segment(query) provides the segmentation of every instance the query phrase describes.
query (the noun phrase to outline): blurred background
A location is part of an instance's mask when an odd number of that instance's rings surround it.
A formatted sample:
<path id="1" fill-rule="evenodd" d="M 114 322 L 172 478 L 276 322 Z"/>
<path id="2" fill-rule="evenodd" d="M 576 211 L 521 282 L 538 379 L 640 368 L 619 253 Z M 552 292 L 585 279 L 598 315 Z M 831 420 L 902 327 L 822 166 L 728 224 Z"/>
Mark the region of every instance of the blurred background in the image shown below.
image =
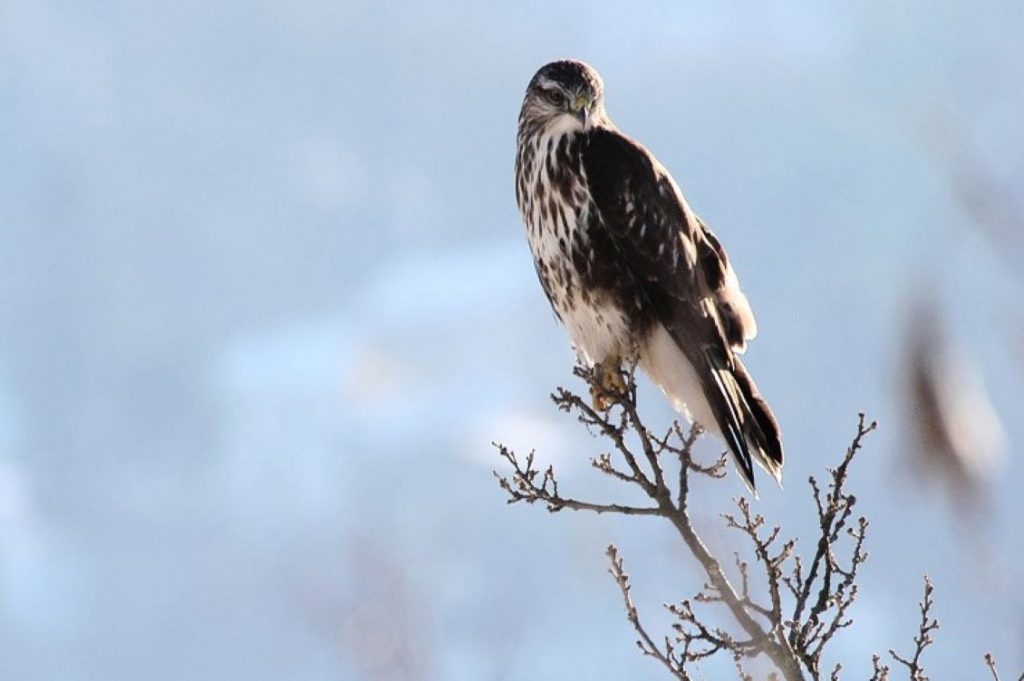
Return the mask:
<path id="1" fill-rule="evenodd" d="M 852 678 L 866 676 L 871 653 L 910 649 L 925 572 L 936 582 L 937 642 L 924 659 L 946 678 L 981 678 L 988 649 L 1006 674 L 1024 668 L 1024 601 L 1018 592 L 1024 554 L 1020 405 L 1024 399 L 1024 47 L 1021 3 L 907 2 L 650 3 L 278 2 L 91 3 L 0 1 L 0 677 L 14 679 L 661 679 L 663 671 L 638 654 L 603 552 L 617 542 L 652 630 L 667 621 L 659 604 L 691 595 L 702 583 L 667 523 L 507 507 L 491 473 L 501 466 L 490 441 L 538 451 L 576 496 L 610 499 L 623 491 L 596 478 L 586 459 L 604 449 L 547 400 L 556 384 L 582 388 L 570 375 L 574 357 L 537 284 L 515 206 L 512 175 L 517 113 L 526 82 L 542 63 L 568 55 L 588 60 L 605 76 L 608 110 L 620 127 L 652 148 L 725 243 L 758 315 L 761 334 L 746 358 L 784 428 L 787 454 L 785 493 L 764 484 L 760 509 L 792 533 L 812 538 L 816 520 L 805 479 L 839 460 L 862 410 L 882 423 L 856 466 L 852 486 L 872 526 L 855 622 L 830 651 Z M 737 544 L 714 524 L 743 486 L 735 475 L 699 489 L 694 509 L 719 551 Z M 653 425 L 673 417 L 658 393 L 645 389 L 641 405 Z"/>

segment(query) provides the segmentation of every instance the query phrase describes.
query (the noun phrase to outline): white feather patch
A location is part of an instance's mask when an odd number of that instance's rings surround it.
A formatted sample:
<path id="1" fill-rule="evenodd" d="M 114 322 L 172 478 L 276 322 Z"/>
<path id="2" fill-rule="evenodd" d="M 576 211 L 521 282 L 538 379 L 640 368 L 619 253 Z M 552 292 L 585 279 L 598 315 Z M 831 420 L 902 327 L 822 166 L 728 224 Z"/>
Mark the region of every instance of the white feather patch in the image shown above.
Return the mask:
<path id="1" fill-rule="evenodd" d="M 742 291 L 737 277 L 730 263 L 726 268 L 724 286 L 719 292 L 719 303 L 730 308 L 740 321 L 740 327 L 744 332 L 743 337 L 747 342 L 757 337 L 757 324 L 748 300 Z"/>
<path id="2" fill-rule="evenodd" d="M 616 307 L 609 305 L 591 305 L 578 300 L 575 305 L 568 308 L 562 313 L 566 328 L 571 338 L 578 355 L 585 363 L 592 365 L 602 361 L 609 356 L 621 356 L 628 346 L 630 331 L 623 313 Z"/>
<path id="3" fill-rule="evenodd" d="M 641 366 L 654 382 L 660 387 L 675 409 L 701 425 L 706 431 L 720 436 L 721 434 L 710 406 L 705 396 L 696 370 L 677 345 L 663 325 L 657 324 L 640 353 Z"/>

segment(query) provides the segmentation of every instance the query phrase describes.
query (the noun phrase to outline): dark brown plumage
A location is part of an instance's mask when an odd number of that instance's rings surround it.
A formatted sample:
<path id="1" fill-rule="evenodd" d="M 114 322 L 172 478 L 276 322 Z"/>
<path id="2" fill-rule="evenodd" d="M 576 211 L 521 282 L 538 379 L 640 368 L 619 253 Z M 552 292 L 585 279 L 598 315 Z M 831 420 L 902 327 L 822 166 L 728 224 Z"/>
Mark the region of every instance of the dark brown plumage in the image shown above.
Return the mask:
<path id="1" fill-rule="evenodd" d="M 604 111 L 603 82 L 593 69 L 580 61 L 564 60 L 545 65 L 530 81 L 520 114 L 516 168 L 516 193 L 540 281 L 557 316 L 565 325 L 581 359 L 606 371 L 617 370 L 621 360 L 637 360 L 675 405 L 706 428 L 723 434 L 748 485 L 754 486 L 752 463 L 756 460 L 778 479 L 784 458 L 778 424 L 737 355 L 756 334 L 754 318 L 722 246 L 710 229 L 691 211 L 669 173 L 642 145 L 619 132 Z"/>

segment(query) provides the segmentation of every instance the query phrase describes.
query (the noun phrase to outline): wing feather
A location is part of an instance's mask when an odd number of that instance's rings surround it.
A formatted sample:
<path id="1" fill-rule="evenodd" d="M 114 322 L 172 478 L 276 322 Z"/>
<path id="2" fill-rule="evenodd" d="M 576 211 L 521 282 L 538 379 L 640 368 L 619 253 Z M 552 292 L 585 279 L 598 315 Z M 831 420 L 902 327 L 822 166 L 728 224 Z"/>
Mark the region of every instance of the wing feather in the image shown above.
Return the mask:
<path id="1" fill-rule="evenodd" d="M 745 349 L 745 342 L 757 332 L 752 313 L 720 243 L 708 227 L 693 214 L 668 172 L 641 145 L 613 128 L 599 127 L 591 130 L 582 154 L 587 181 L 604 229 L 641 286 L 657 317 L 695 371 L 716 423 L 726 440 L 747 483 L 753 487 L 752 457 L 778 478 L 783 456 L 777 424 L 733 350 Z"/>
<path id="2" fill-rule="evenodd" d="M 661 322 L 687 322 L 699 338 L 698 346 L 730 346 L 718 309 L 715 290 L 726 285 L 728 268 L 717 255 L 716 240 L 690 210 L 668 172 L 639 144 L 615 130 L 595 127 L 591 132 L 583 152 L 583 159 L 591 194 L 600 214 L 603 227 L 632 271 L 644 283 L 648 297 L 662 315 Z"/>
<path id="3" fill-rule="evenodd" d="M 741 289 L 738 279 L 720 242 L 704 221 L 696 217 L 699 228 L 697 239 L 698 261 L 702 270 L 706 284 L 712 293 L 725 334 L 731 346 L 736 352 L 743 353 L 746 349 L 747 341 L 755 339 L 757 332 L 757 326 L 750 304 Z"/>

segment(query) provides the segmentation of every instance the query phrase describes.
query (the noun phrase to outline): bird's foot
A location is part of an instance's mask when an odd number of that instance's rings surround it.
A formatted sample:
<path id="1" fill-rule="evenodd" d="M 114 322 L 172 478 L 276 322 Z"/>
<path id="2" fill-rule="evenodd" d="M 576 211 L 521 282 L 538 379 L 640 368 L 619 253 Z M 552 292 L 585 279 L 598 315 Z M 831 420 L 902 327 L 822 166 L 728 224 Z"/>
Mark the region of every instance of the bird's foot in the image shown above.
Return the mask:
<path id="1" fill-rule="evenodd" d="M 596 372 L 596 382 L 591 385 L 590 389 L 593 407 L 598 411 L 606 411 L 626 397 L 628 388 L 621 370 L 621 361 L 617 358 L 611 358 L 597 364 L 595 368 Z"/>

